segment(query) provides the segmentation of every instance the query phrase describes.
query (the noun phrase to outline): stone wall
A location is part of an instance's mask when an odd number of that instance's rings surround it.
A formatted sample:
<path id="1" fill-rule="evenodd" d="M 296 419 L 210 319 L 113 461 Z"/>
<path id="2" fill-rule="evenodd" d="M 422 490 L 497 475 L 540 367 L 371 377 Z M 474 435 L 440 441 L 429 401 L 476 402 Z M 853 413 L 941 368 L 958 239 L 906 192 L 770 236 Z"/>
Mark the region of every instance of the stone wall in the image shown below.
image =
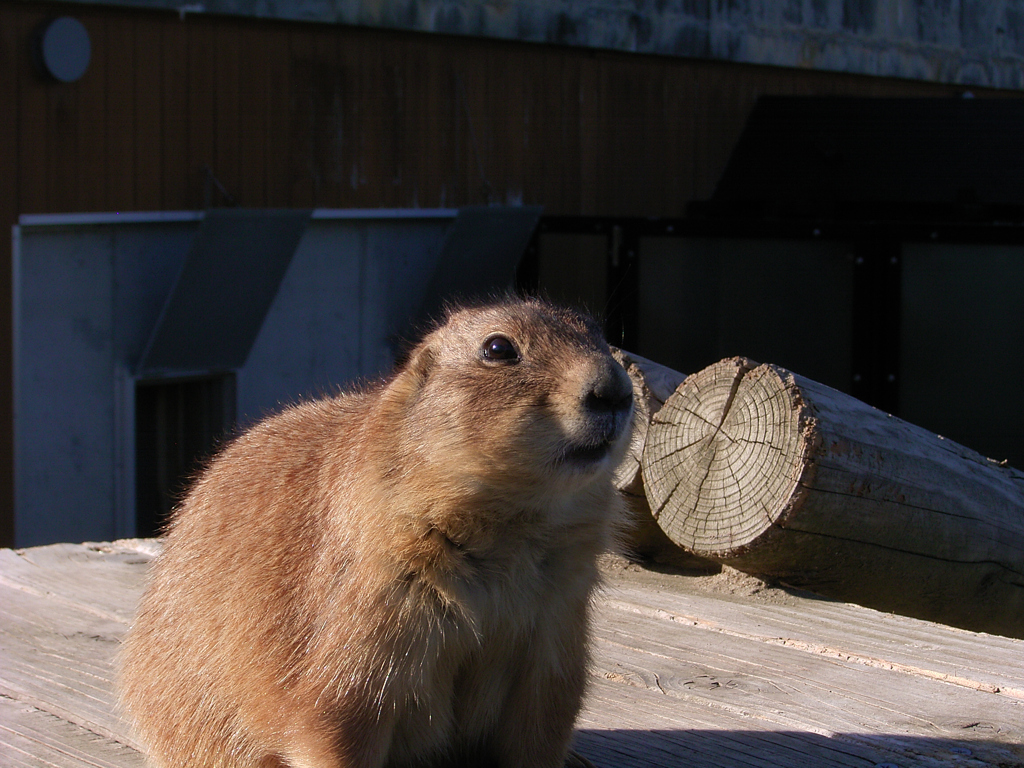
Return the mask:
<path id="1" fill-rule="evenodd" d="M 1024 0 L 706 0 L 292 0 L 288 2 L 220 0 L 186 3 L 179 0 L 107 0 L 107 4 L 171 9 L 181 13 L 223 13 L 445 33 L 676 56 L 704 58 L 1007 89 L 1024 90 Z"/>

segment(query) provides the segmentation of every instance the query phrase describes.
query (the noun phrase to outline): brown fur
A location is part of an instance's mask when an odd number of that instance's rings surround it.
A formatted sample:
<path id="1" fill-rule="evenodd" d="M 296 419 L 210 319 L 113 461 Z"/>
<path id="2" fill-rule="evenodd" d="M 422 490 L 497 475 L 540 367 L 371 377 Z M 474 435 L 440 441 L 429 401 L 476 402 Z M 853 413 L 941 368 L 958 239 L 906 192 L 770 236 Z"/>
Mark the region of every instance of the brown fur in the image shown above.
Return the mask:
<path id="1" fill-rule="evenodd" d="M 230 444 L 199 478 L 172 525 L 122 656 L 121 700 L 157 766 L 288 766 L 295 768 L 484 765 L 554 768 L 563 766 L 585 683 L 589 599 L 597 581 L 596 556 L 608 546 L 620 505 L 609 477 L 629 438 L 631 385 L 590 320 L 539 301 L 511 301 L 455 313 L 416 348 L 402 370 L 379 388 L 298 405 L 262 422 Z M 482 346 L 497 332 L 514 342 L 519 360 L 485 359 Z"/>

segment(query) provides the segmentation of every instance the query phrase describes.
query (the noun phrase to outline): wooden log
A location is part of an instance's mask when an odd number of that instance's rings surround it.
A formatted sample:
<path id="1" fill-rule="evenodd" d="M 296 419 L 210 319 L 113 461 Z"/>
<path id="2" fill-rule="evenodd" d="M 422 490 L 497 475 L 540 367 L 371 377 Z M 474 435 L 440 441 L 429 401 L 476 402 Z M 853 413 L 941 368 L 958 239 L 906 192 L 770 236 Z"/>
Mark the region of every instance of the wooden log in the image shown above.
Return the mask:
<path id="1" fill-rule="evenodd" d="M 625 370 L 633 383 L 634 395 L 634 424 L 629 450 L 614 474 L 614 482 L 626 500 L 629 516 L 624 544 L 631 556 L 704 572 L 720 570 L 715 563 L 682 550 L 667 537 L 652 516 L 643 487 L 641 460 L 651 418 L 687 376 L 681 373 L 629 352 L 613 347 L 612 354 Z"/>
<path id="2" fill-rule="evenodd" d="M 734 357 L 688 377 L 657 413 L 648 432 L 641 470 L 653 515 L 671 540 L 688 551 L 746 571 L 849 602 L 980 631 L 1024 637 L 1024 474 L 825 386 L 774 366 Z"/>
<path id="3" fill-rule="evenodd" d="M 651 416 L 659 410 L 665 401 L 685 379 L 686 375 L 627 351 L 612 347 L 612 355 L 626 371 L 633 383 L 634 395 L 634 428 L 628 453 L 614 473 L 616 486 L 622 490 L 642 484 L 641 471 L 641 458 Z"/>

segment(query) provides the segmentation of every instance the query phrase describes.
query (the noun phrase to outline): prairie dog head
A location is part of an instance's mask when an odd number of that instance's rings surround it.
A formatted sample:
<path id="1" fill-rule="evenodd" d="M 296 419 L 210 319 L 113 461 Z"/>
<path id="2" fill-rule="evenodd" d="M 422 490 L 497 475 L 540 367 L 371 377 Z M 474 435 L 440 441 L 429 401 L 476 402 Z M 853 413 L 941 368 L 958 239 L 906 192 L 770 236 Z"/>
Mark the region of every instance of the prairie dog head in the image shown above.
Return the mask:
<path id="1" fill-rule="evenodd" d="M 627 374 L 613 358 L 597 324 L 585 315 L 536 300 L 517 300 L 452 312 L 447 321 L 422 341 L 389 388 L 401 400 L 406 411 L 404 444 L 421 466 L 442 463 L 447 474 L 488 492 L 514 491 L 519 498 L 533 491 L 547 496 L 575 492 L 600 477 L 609 477 L 626 447 L 632 414 L 632 386 Z"/>

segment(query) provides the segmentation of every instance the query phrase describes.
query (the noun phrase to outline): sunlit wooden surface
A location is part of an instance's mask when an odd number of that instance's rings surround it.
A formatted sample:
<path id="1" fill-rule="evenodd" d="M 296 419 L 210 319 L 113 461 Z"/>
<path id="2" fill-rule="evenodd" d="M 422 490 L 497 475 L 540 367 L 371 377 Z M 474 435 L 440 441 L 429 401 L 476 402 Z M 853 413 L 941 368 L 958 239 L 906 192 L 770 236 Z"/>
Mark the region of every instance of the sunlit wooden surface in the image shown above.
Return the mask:
<path id="1" fill-rule="evenodd" d="M 1024 767 L 1024 641 L 968 632 L 769 588 L 732 571 L 708 578 L 661 573 L 609 559 L 607 585 L 598 602 L 592 688 L 578 725 L 577 748 L 600 768 L 652 766 L 793 767 L 961 766 Z M 153 541 L 132 541 L 113 544 L 57 545 L 20 551 L 0 550 L 0 766 L 127 768 L 145 763 L 115 711 L 112 687 L 115 654 L 141 592 L 147 566 L 157 549 Z"/>

